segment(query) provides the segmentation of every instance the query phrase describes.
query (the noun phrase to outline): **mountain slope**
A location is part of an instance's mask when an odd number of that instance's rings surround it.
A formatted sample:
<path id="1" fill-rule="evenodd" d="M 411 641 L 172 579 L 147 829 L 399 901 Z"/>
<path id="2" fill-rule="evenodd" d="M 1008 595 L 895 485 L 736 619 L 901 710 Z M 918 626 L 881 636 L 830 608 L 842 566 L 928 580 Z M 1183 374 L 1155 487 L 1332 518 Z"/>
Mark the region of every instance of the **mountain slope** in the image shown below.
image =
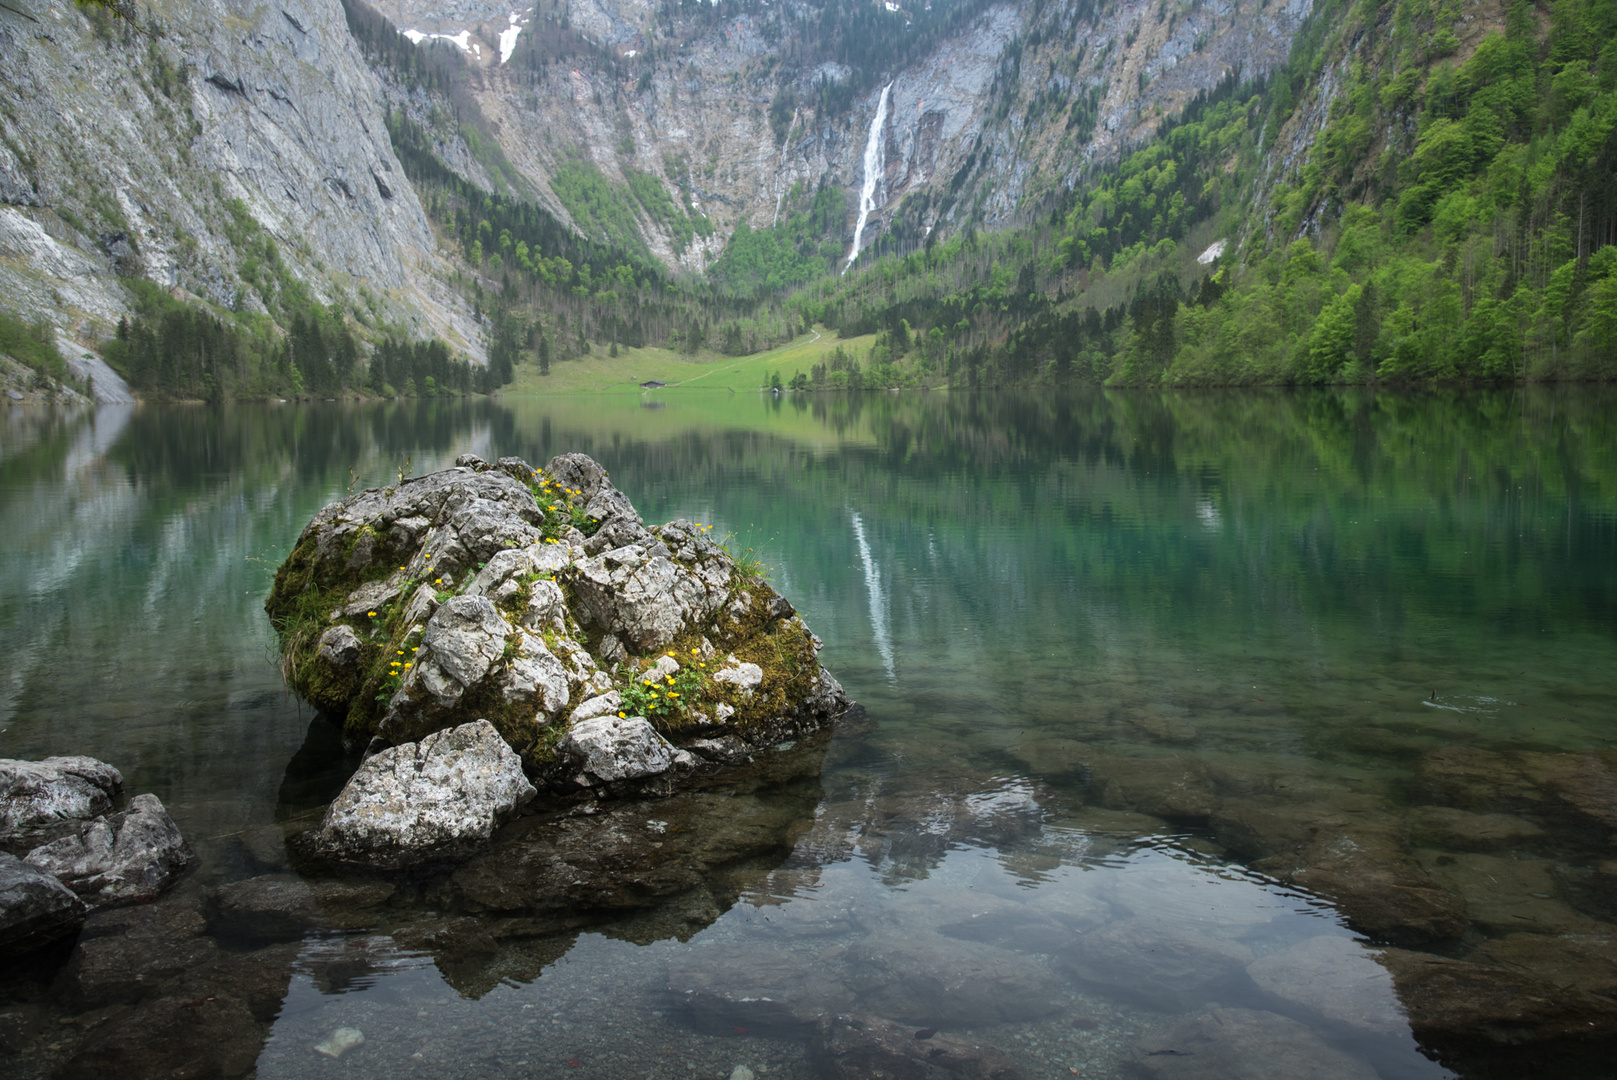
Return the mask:
<path id="1" fill-rule="evenodd" d="M 381 90 L 350 36 L 335 0 L 287 0 L 266 7 L 230 0 L 149 4 L 140 29 L 64 3 L 40 4 L 35 21 L 0 9 L 0 52 L 7 58 L 0 82 L 0 292 L 14 311 L 50 320 L 90 344 L 107 335 L 132 303 L 123 281 L 141 277 L 214 306 L 221 313 L 269 313 L 285 324 L 294 308 L 336 303 L 352 318 L 443 336 L 462 350 L 481 355 L 481 342 L 468 307 L 441 283 L 449 272 L 413 188 L 404 180 L 387 134 Z"/>
<path id="2" fill-rule="evenodd" d="M 664 263 L 700 271 L 713 264 L 740 222 L 757 231 L 782 221 L 794 186 L 809 194 L 829 186 L 841 196 L 844 210 L 832 227 L 812 240 L 849 254 L 865 176 L 865 148 L 885 88 L 888 107 L 877 144 L 874 208 L 864 239 L 890 234 L 891 246 L 912 246 L 934 229 L 1000 228 L 1153 132 L 1160 121 L 1237 69 L 1256 76 L 1282 62 L 1310 0 L 1265 5 L 1121 0 L 1109 4 L 948 0 L 912 7 L 827 0 L 652 5 L 638 0 L 547 0 L 529 13 L 479 1 L 446 8 L 435 0 L 377 0 L 376 8 L 412 36 L 437 34 L 436 49 L 461 49 L 464 92 L 476 102 L 504 156 L 543 204 L 590 235 L 604 236 L 580 191 L 579 174 L 624 196 L 639 234 Z"/>
<path id="3" fill-rule="evenodd" d="M 1413 380 L 1613 378 L 1617 370 L 1617 7 L 1608 0 L 1560 0 L 1547 12 L 1528 5 L 1445 7 L 1420 0 L 1365 2 L 1322 6 L 1299 33 L 1286 65 L 1272 80 L 1228 81 L 1111 169 L 1091 174 L 1038 225 L 989 237 L 952 240 L 846 280 L 825 279 L 802 294 L 800 309 L 853 333 L 889 332 L 870 364 L 883 366 L 909 350 L 911 370 L 886 370 L 881 377 L 998 383 L 1073 377 L 1139 385 Z"/>

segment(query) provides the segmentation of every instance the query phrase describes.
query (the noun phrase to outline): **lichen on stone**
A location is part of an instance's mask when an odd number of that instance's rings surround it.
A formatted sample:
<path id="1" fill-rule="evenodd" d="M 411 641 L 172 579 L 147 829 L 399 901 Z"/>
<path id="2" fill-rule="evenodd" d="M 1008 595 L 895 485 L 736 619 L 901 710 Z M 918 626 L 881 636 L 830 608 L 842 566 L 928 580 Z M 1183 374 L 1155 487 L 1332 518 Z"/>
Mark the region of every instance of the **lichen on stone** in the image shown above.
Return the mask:
<path id="1" fill-rule="evenodd" d="M 514 457 L 491 464 L 465 454 L 455 468 L 350 496 L 319 511 L 277 573 L 266 607 L 280 640 L 285 677 L 295 691 L 342 727 L 351 745 L 415 743 L 435 731 L 487 719 L 539 784 L 562 792 L 612 785 L 630 772 L 606 768 L 610 781 L 591 774 L 569 730 L 584 718 L 581 706 L 611 698 L 623 707 L 606 719 L 643 719 L 672 744 L 731 739 L 756 747 L 822 727 L 849 705 L 840 687 L 817 662 L 817 642 L 788 601 L 711 539 L 707 527 L 683 520 L 650 529 L 597 462 L 581 454 L 566 454 L 539 470 Z M 690 769 L 698 759 L 676 752 L 670 769 Z M 644 680 L 658 664 L 655 685 Z"/>

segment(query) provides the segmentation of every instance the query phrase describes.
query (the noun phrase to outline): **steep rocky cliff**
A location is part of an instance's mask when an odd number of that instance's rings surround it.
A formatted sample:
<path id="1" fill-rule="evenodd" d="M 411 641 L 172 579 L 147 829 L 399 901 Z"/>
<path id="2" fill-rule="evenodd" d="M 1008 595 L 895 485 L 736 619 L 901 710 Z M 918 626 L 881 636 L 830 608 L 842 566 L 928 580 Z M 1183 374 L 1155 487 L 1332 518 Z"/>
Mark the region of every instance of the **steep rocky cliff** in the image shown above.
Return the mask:
<path id="1" fill-rule="evenodd" d="M 337 0 L 285 0 L 268 6 L 225 0 L 145 4 L 139 29 L 56 0 L 0 10 L 0 292 L 11 311 L 48 319 L 88 345 L 102 338 L 130 305 L 124 279 L 141 277 L 225 309 L 262 312 L 289 292 L 340 306 L 360 321 L 404 324 L 481 355 L 480 336 L 468 307 L 443 284 L 448 269 L 414 191 L 401 172 L 383 120 L 384 95 L 349 34 Z"/>
<path id="2" fill-rule="evenodd" d="M 702 270 L 719 254 L 738 221 L 765 228 L 777 220 L 793 184 L 841 188 L 847 205 L 844 235 L 833 238 L 849 250 L 863 184 L 866 144 L 885 86 L 889 104 L 879 136 L 874 205 L 864 244 L 900 218 L 914 240 L 938 227 L 1003 226 L 1043 194 L 1074 184 L 1087 168 L 1109 161 L 1232 71 L 1259 76 L 1284 61 L 1292 36 L 1311 7 L 1310 0 L 1265 5 L 1209 0 L 1171 6 L 1161 0 L 1122 0 L 1096 8 L 1088 2 L 991 4 L 909 63 L 870 76 L 833 61 L 813 62 L 795 45 L 816 33 L 817 4 L 739 5 L 731 17 L 697 16 L 641 0 L 547 0 L 534 9 L 486 0 L 378 0 L 377 8 L 412 38 L 453 41 L 471 71 L 465 81 L 505 154 L 545 204 L 564 219 L 580 210 L 555 181 L 559 172 L 588 162 L 613 185 L 628 186 L 636 173 L 656 177 L 672 201 L 712 220 L 714 235 L 680 240 L 680 230 L 641 207 L 639 227 L 654 253 L 669 263 Z M 883 29 L 898 43 L 908 31 L 909 15 L 889 4 Z M 823 86 L 853 95 L 849 107 L 825 109 Z M 469 160 L 458 166 L 464 176 L 488 183 Z"/>
<path id="3" fill-rule="evenodd" d="M 139 29 L 50 0 L 32 16 L 0 9 L 0 283 L 14 312 L 48 319 L 86 346 L 108 333 L 131 302 L 123 278 L 148 278 L 181 297 L 289 323 L 287 298 L 335 305 L 357 322 L 436 335 L 481 361 L 487 332 L 474 315 L 483 293 L 456 275 L 467 252 L 445 252 L 388 134 L 389 109 L 415 122 L 441 163 L 480 188 L 537 202 L 590 238 L 699 273 L 718 260 L 739 223 L 768 228 L 825 188 L 839 197 L 814 225 L 821 256 L 852 255 L 858 219 L 862 247 L 906 248 L 934 234 L 1013 225 L 1153 133 L 1164 119 L 1235 71 L 1257 76 L 1281 63 L 1312 0 L 1242 6 L 1237 0 L 1112 0 L 962 0 L 914 10 L 819 0 L 672 5 L 640 0 L 544 0 L 534 7 L 489 0 L 380 0 L 378 10 L 436 66 L 425 81 L 352 28 L 359 1 L 303 0 L 254 7 L 237 0 L 150 4 Z M 827 45 L 854 18 L 867 41 Z"/>

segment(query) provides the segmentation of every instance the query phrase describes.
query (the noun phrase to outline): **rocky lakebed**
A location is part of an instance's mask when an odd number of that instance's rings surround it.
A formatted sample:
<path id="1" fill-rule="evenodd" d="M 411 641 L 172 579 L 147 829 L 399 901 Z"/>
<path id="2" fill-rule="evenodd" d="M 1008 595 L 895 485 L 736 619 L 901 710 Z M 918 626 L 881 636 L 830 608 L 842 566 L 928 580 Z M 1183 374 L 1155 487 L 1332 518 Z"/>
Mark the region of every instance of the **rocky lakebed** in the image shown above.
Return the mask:
<path id="1" fill-rule="evenodd" d="M 322 793 L 271 825 L 208 838 L 241 872 L 208 874 L 155 795 L 129 793 L 117 768 L 88 756 L 0 763 L 0 1076 L 324 1076 L 335 1070 L 440 1076 L 1033 1077 L 1359 1078 L 1412 1076 L 1410 1044 L 1470 1076 L 1525 1075 L 1545 1056 L 1594 1076 L 1617 1042 L 1616 755 L 1449 748 L 1421 751 L 1402 783 L 1291 770 L 1283 754 L 1198 755 L 1184 717 L 1155 716 L 1152 741 L 1121 750 L 1105 739 L 1007 738 L 1000 764 L 954 760 L 943 738 L 922 767 L 898 769 L 871 738 L 875 723 L 818 662 L 821 644 L 787 599 L 691 520 L 649 528 L 595 460 L 567 453 L 543 466 L 464 455 L 453 469 L 349 496 L 317 513 L 278 572 L 268 602 L 289 684 L 320 712 L 284 784 Z M 355 995 L 351 1023 L 299 1028 L 289 985 L 341 996 L 408 964 L 428 965 L 449 989 L 397 990 L 389 1013 Z M 550 1012 L 508 995 L 539 980 L 585 979 L 563 960 L 584 941 L 640 946 L 611 984 L 583 982 Z M 493 1019 L 452 1032 L 463 1001 L 489 1001 Z"/>

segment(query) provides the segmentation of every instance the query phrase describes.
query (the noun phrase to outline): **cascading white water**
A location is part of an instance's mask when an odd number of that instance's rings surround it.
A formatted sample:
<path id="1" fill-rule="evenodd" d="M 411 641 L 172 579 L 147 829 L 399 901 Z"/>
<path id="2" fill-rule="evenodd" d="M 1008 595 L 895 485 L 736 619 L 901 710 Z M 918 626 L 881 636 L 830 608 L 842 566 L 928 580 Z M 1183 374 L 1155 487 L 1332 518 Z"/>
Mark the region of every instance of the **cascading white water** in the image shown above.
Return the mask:
<path id="1" fill-rule="evenodd" d="M 853 264 L 859 252 L 862 233 L 870 213 L 874 209 L 877 184 L 881 174 L 881 136 L 887 113 L 889 93 L 893 84 L 889 83 L 883 88 L 867 142 L 864 157 L 864 176 L 853 246 L 843 272 Z"/>

